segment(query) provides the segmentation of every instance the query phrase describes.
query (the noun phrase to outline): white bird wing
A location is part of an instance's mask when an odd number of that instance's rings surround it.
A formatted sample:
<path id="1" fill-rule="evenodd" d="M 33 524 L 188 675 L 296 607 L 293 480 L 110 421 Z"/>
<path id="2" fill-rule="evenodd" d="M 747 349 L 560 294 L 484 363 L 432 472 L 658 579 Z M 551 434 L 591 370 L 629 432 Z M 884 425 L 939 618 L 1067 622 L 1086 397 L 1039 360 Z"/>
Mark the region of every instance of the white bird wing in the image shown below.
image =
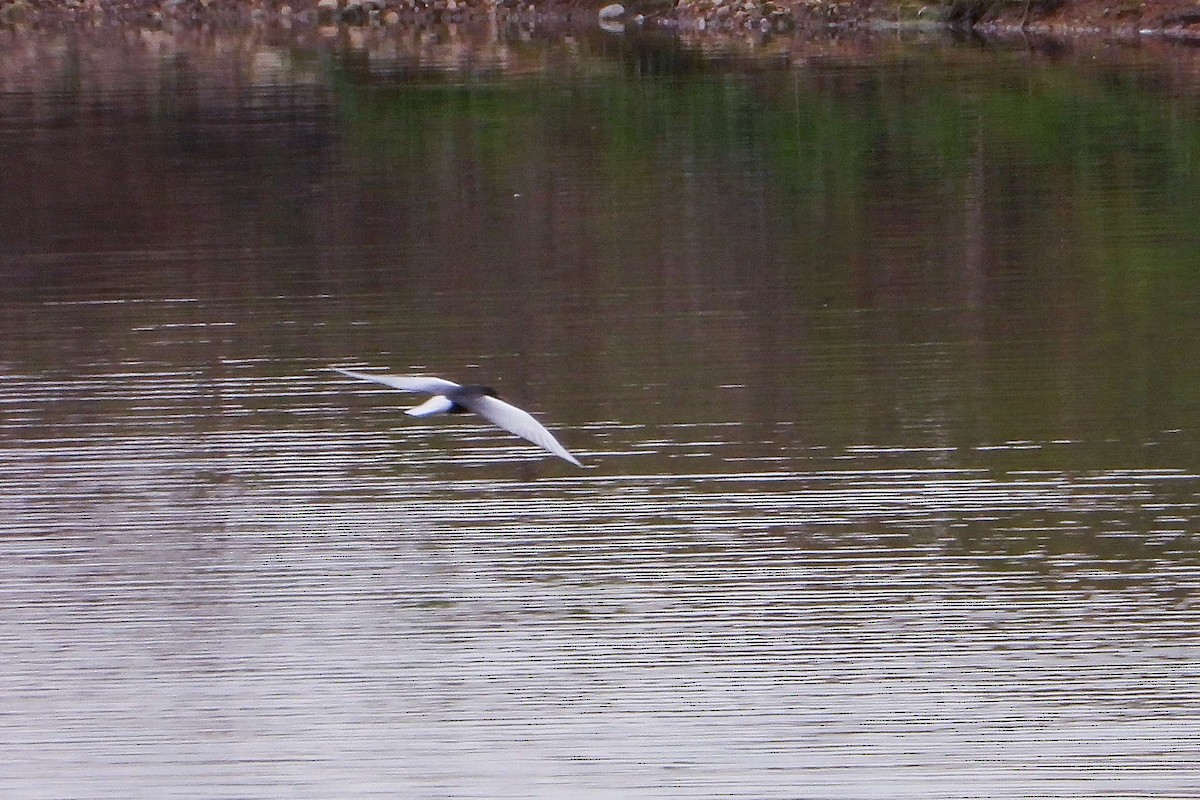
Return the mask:
<path id="1" fill-rule="evenodd" d="M 454 402 L 448 398 L 442 395 L 434 395 L 424 402 L 417 406 L 406 410 L 405 413 L 415 417 L 425 417 L 447 412 L 454 407 Z"/>
<path id="2" fill-rule="evenodd" d="M 517 407 L 491 396 L 482 395 L 474 397 L 461 398 L 456 402 L 487 419 L 496 425 L 532 443 L 577 466 L 584 466 L 566 448 L 561 445 L 549 431 L 528 413 Z"/>
<path id="3" fill-rule="evenodd" d="M 444 394 L 455 389 L 460 388 L 458 384 L 440 378 L 423 376 L 404 376 L 385 373 L 367 373 L 331 367 L 332 370 L 352 378 L 378 383 L 398 390 L 431 394 Z"/>

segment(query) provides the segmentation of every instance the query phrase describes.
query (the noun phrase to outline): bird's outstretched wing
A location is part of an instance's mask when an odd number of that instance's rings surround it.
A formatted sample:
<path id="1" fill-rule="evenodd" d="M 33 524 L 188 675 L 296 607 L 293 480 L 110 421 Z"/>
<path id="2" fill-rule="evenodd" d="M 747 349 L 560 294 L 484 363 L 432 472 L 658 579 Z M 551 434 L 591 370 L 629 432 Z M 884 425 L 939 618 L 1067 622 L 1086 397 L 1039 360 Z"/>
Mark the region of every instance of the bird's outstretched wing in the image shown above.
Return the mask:
<path id="1" fill-rule="evenodd" d="M 458 403 L 504 429 L 528 441 L 577 466 L 584 466 L 567 449 L 560 444 L 550 432 L 528 413 L 517 407 L 491 396 L 482 395 L 457 399 Z"/>
<path id="2" fill-rule="evenodd" d="M 442 394 L 460 388 L 459 384 L 435 377 L 394 375 L 386 373 L 367 373 L 331 367 L 332 370 L 352 378 L 378 383 L 389 387 L 403 391 L 424 393 L 433 395 Z"/>
<path id="3" fill-rule="evenodd" d="M 417 406 L 412 408 L 406 409 L 405 413 L 410 416 L 419 417 L 433 416 L 437 414 L 450 412 L 455 406 L 454 402 L 447 397 L 440 395 L 434 395 L 424 402 Z"/>

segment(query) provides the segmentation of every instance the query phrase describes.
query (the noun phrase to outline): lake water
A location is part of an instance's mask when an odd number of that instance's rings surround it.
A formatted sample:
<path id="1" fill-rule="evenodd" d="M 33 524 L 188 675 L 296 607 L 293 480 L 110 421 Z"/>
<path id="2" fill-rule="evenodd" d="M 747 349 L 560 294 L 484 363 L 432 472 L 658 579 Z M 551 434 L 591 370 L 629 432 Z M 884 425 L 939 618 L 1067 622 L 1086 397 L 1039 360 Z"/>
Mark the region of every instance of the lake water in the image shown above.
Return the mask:
<path id="1" fill-rule="evenodd" d="M 956 798 L 1200 796 L 1200 206 L 1200 54 L 1131 47 L 1041 51 L 901 37 L 758 47 L 577 31 L 566 37 L 513 28 L 489 31 L 200 34 L 0 33 L 0 787 L 3 798 Z M 415 420 L 398 412 L 416 399 L 328 372 L 328 364 L 434 374 L 491 385 L 540 416 L 587 465 L 582 471 L 470 418 Z"/>

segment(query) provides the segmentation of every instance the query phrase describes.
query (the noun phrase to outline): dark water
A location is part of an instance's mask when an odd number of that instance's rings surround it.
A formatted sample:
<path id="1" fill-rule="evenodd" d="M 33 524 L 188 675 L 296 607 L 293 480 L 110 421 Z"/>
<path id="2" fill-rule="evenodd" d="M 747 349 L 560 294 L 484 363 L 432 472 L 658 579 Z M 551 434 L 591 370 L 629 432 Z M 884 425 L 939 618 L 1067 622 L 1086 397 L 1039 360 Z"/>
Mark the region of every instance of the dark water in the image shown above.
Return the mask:
<path id="1" fill-rule="evenodd" d="M 697 798 L 1196 797 L 1200 792 L 1200 546 L 1200 215 L 1200 83 L 1193 53 L 1037 53 L 918 41 L 751 56 L 662 39 L 540 38 L 511 31 L 413 36 L 362 32 L 307 44 L 261 37 L 4 35 L 0 98 L 0 793 L 6 798 Z M 407 398 L 327 372 L 327 364 L 384 367 L 489 383 L 538 413 L 589 466 L 581 471 L 469 419 L 415 421 L 397 412 Z"/>

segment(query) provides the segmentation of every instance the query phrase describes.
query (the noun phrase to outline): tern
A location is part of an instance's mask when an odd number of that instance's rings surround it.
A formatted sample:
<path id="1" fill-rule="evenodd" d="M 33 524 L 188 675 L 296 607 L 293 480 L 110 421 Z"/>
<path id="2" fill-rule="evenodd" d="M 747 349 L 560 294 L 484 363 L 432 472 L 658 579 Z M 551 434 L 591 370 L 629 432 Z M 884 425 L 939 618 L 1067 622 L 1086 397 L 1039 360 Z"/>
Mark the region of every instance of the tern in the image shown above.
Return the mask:
<path id="1" fill-rule="evenodd" d="M 500 399 L 493 388 L 479 385 L 462 385 L 436 377 L 397 375 L 382 373 L 364 373 L 330 366 L 333 371 L 352 378 L 381 384 L 398 390 L 432 395 L 428 400 L 404 412 L 415 417 L 425 417 L 443 413 L 460 413 L 473 412 L 501 428 L 544 449 L 577 466 L 584 466 L 549 431 L 527 412 Z"/>

